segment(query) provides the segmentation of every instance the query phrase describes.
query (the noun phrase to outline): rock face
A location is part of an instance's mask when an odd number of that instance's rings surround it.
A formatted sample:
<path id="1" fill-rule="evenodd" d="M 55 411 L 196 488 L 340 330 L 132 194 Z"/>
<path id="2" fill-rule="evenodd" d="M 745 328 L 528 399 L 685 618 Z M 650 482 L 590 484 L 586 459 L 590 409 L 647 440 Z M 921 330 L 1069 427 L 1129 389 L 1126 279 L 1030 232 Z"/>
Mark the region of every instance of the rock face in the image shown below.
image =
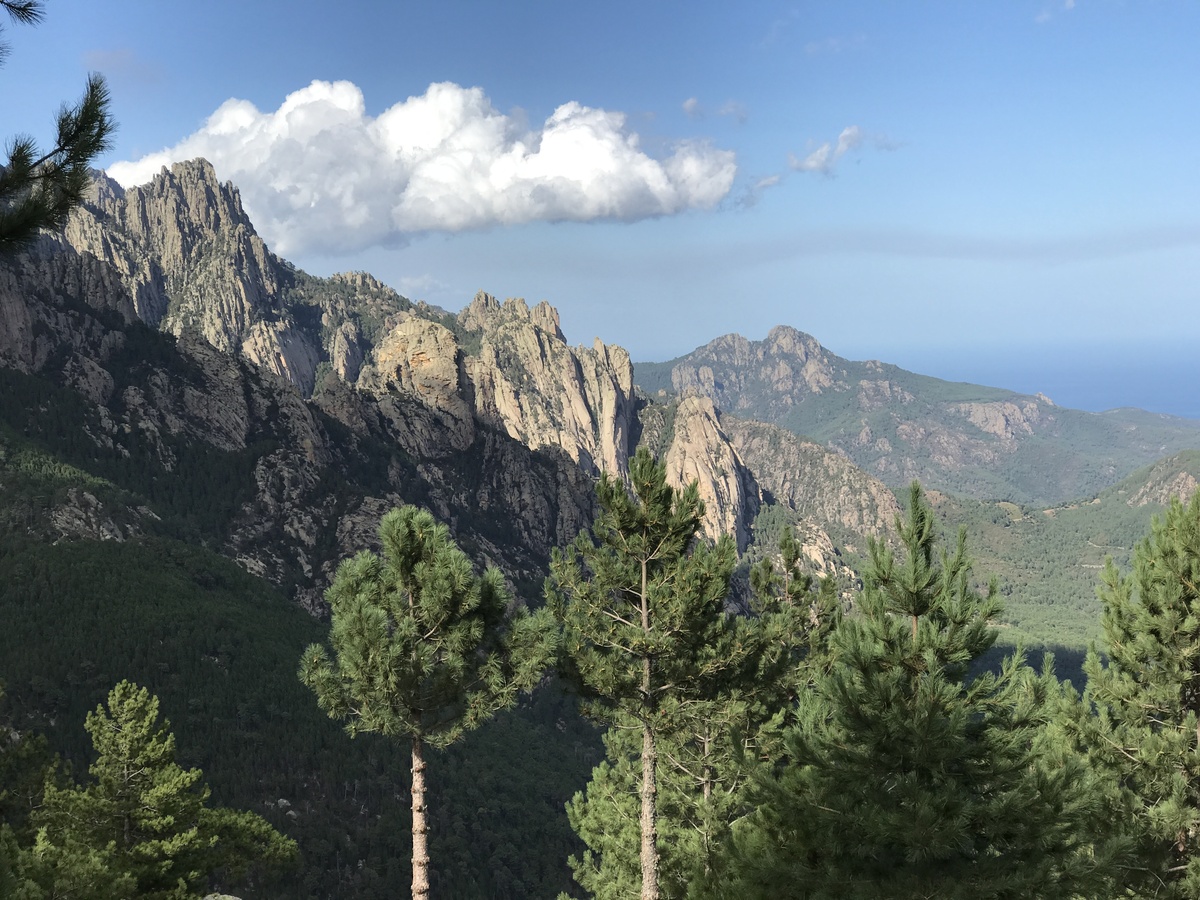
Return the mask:
<path id="1" fill-rule="evenodd" d="M 1035 426 L 1041 424 L 1048 415 L 1042 411 L 1039 399 L 1030 399 L 1021 403 L 1006 401 L 982 403 L 964 403 L 952 405 L 950 409 L 961 414 L 982 432 L 996 436 L 1006 443 L 1014 443 L 1019 437 L 1035 434 Z"/>
<path id="2" fill-rule="evenodd" d="M 410 397 L 432 411 L 450 438 L 450 446 L 459 450 L 467 448 L 475 439 L 473 412 L 464 396 L 465 380 L 461 374 L 458 345 L 454 334 L 443 325 L 411 314 L 401 314 L 400 320 L 372 349 L 356 383 L 358 388 L 381 398 L 394 394 Z"/>
<path id="3" fill-rule="evenodd" d="M 635 418 L 632 365 L 626 350 L 595 341 L 593 347 L 569 347 L 561 331 L 557 311 L 543 301 L 530 310 L 523 299 L 509 299 L 500 305 L 493 296 L 480 292 L 458 318 L 464 329 L 482 334 L 479 354 L 464 361 L 474 391 L 477 415 L 505 429 L 508 434 L 533 449 L 549 446 L 560 448 L 591 475 L 604 471 L 623 476 L 627 470 L 632 423 Z"/>
<path id="4" fill-rule="evenodd" d="M 721 426 L 716 409 L 709 398 L 692 397 L 682 401 L 675 415 L 673 438 L 663 459 L 669 484 L 680 490 L 694 480 L 698 482 L 700 497 L 705 506 L 704 532 L 713 541 L 723 534 L 733 535 L 740 552 L 745 550 L 751 539 L 750 527 L 761 503 L 761 496 L 753 476 L 744 465 Z"/>
<path id="5" fill-rule="evenodd" d="M 883 538 L 890 532 L 900 509 L 893 494 L 883 483 L 864 472 L 842 456 L 820 445 L 801 439 L 780 427 L 726 416 L 724 424 L 732 446 L 753 472 L 763 492 L 773 502 L 794 511 L 802 518 L 843 536 L 872 536 Z"/>
<path id="6" fill-rule="evenodd" d="M 531 449 L 558 447 L 591 475 L 603 470 L 625 473 L 634 411 L 632 369 L 627 352 L 596 341 L 592 348 L 569 348 L 561 331 L 557 312 L 544 302 L 531 309 L 519 298 L 500 303 L 482 292 L 460 317 L 454 332 L 435 314 L 426 314 L 367 274 L 357 272 L 318 280 L 297 271 L 268 250 L 244 212 L 236 187 L 220 181 L 209 163 L 199 160 L 166 168 L 150 184 L 125 191 L 101 175 L 95 201 L 73 215 L 64 239 L 82 258 L 99 260 L 101 271 L 120 282 L 122 316 L 175 334 L 196 333 L 221 352 L 238 356 L 294 384 L 305 397 L 314 392 L 319 367 L 327 366 L 342 380 L 380 397 L 392 393 L 417 399 L 438 413 L 459 450 L 471 444 L 475 419 L 500 428 Z M 0 311 L 13 334 L 29 332 L 21 307 Z M 466 355 L 458 338 L 471 335 L 481 346 Z"/>
<path id="7" fill-rule="evenodd" d="M 328 280 L 314 279 L 294 269 L 269 251 L 244 211 L 238 191 L 231 183 L 221 183 L 211 165 L 202 159 L 166 167 L 150 184 L 125 190 L 105 176 L 98 175 L 96 199 L 72 215 L 62 239 L 83 258 L 99 261 L 103 271 L 119 280 L 125 295 L 118 308 L 122 315 L 178 336 L 193 331 L 224 353 L 237 355 L 293 384 L 306 396 L 313 392 L 318 366 L 326 361 L 343 377 L 356 374 L 365 351 L 362 325 L 406 308 L 411 304 L 367 275 L 348 275 Z"/>
<path id="8" fill-rule="evenodd" d="M 196 520 L 209 540 L 247 569 L 289 589 L 303 603 L 316 610 L 336 561 L 373 542 L 380 514 L 400 502 L 422 503 L 448 522 L 479 562 L 497 562 L 511 578 L 537 592 L 551 548 L 570 540 L 591 519 L 591 480 L 558 445 L 534 451 L 476 414 L 457 336 L 431 311 L 429 317 L 368 275 L 313 279 L 273 257 L 254 233 L 231 186 L 219 184 L 207 163 L 178 165 L 147 186 L 124 193 L 102 178 L 96 201 L 75 212 L 64 235 L 43 238 L 27 252 L 0 263 L 0 373 L 12 391 L 32 391 L 66 404 L 82 441 L 121 474 L 116 486 L 146 492 L 156 480 L 213 478 L 211 489 L 196 485 L 198 500 L 179 498 L 170 514 Z M 78 491 L 52 511 L 51 531 L 59 535 L 122 539 L 153 528 L 154 515 L 120 515 L 94 495 Z M 24 431 L 32 435 L 45 420 L 30 403 Z"/>
<path id="9" fill-rule="evenodd" d="M 1127 496 L 1125 501 L 1131 508 L 1152 505 L 1166 507 L 1174 497 L 1187 504 L 1200 486 L 1200 454 L 1179 454 L 1163 460 L 1152 466 L 1141 484 Z"/>
<path id="10" fill-rule="evenodd" d="M 201 160 L 165 168 L 150 184 L 125 191 L 102 175 L 96 201 L 84 213 L 72 216 L 65 237 L 71 246 L 116 268 L 130 293 L 138 319 L 176 335 L 193 329 L 220 350 L 242 356 L 311 392 L 319 351 L 283 309 L 279 298 L 286 279 L 279 261 L 267 249 L 242 208 L 239 192 L 229 184 L 221 185 L 211 165 Z"/>

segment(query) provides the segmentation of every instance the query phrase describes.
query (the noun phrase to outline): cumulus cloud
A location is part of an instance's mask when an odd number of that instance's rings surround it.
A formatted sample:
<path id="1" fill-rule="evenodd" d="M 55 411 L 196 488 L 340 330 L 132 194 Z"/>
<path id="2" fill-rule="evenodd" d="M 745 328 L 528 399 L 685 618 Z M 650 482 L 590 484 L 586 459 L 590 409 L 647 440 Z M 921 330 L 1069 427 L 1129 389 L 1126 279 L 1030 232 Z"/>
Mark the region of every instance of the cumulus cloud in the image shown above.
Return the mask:
<path id="1" fill-rule="evenodd" d="M 697 97 L 691 97 L 683 102 L 682 109 L 688 117 L 698 119 L 704 117 L 704 112 Z"/>
<path id="2" fill-rule="evenodd" d="M 108 174 L 125 186 L 148 182 L 165 164 L 201 156 L 212 162 L 220 176 L 237 184 L 257 227 L 278 252 L 349 252 L 373 245 L 404 242 L 411 234 L 434 231 L 452 232 L 537 221 L 635 220 L 712 207 L 728 194 L 736 173 L 735 153 L 698 141 L 681 141 L 666 158 L 655 159 L 643 151 L 624 114 L 569 102 L 558 107 L 539 129 L 530 129 L 521 118 L 497 112 L 481 89 L 440 82 L 373 117 L 366 114 L 363 94 L 353 82 L 316 82 L 289 95 L 275 112 L 262 112 L 246 100 L 230 99 L 215 111 L 200 130 L 167 150 L 111 166 Z"/>

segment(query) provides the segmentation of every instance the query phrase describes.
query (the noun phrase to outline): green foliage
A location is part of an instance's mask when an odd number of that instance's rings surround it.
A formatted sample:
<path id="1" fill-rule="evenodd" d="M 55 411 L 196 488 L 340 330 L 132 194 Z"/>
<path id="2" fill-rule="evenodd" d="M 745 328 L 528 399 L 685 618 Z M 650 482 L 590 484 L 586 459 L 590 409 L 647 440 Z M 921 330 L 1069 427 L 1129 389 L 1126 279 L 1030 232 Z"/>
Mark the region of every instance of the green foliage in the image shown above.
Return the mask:
<path id="1" fill-rule="evenodd" d="M 38 835 L 21 874 L 49 896 L 70 896 L 72 891 L 83 891 L 89 896 L 115 896 L 132 891 L 146 900 L 193 900 L 219 869 L 241 875 L 251 863 L 269 865 L 285 863 L 295 856 L 296 846 L 255 814 L 208 807 L 209 791 L 198 769 L 183 769 L 175 762 L 175 740 L 167 722 L 158 723 L 158 698 L 124 680 L 111 691 L 107 703 L 88 715 L 86 725 L 97 756 L 90 768 L 92 782 L 83 787 L 60 788 L 47 780 L 42 803 L 32 819 Z"/>
<path id="2" fill-rule="evenodd" d="M 332 661 L 323 645 L 311 645 L 302 658 L 301 680 L 316 692 L 319 704 L 332 718 L 345 720 L 350 736 L 365 732 L 414 736 L 437 748 L 449 745 L 501 708 L 513 705 L 518 691 L 531 688 L 553 658 L 546 617 L 508 611 L 509 602 L 500 572 L 492 567 L 476 578 L 470 560 L 450 541 L 448 529 L 426 511 L 410 506 L 389 512 L 380 524 L 383 559 L 367 550 L 342 563 L 327 594 L 332 614 L 330 639 L 335 653 Z"/>
<path id="3" fill-rule="evenodd" d="M 346 721 L 347 734 L 377 733 L 390 738 L 409 737 L 412 749 L 412 896 L 427 897 L 430 887 L 426 813 L 424 746 L 445 747 L 516 701 L 518 691 L 531 689 L 554 658 L 553 636 L 549 616 L 510 610 L 500 571 L 490 567 L 482 577 L 475 576 L 470 560 L 450 539 L 448 529 L 423 510 L 408 505 L 387 514 L 380 524 L 383 558 L 365 550 L 340 565 L 326 597 L 330 605 L 333 660 L 323 645 L 312 644 L 301 659 L 300 680 L 316 693 L 319 706 L 335 719 Z"/>
<path id="4" fill-rule="evenodd" d="M 1186 506 L 1174 499 L 1163 517 L 1155 519 L 1151 532 L 1135 549 L 1132 573 L 1124 574 L 1110 561 L 1105 569 L 1099 591 L 1104 607 L 1102 647 L 1106 662 L 1093 647 L 1086 664 L 1088 683 L 1084 706 L 1077 711 L 1077 735 L 1099 769 L 1121 792 L 1112 798 L 1112 821 L 1127 823 L 1138 846 L 1137 863 L 1124 869 L 1128 886 L 1142 895 L 1169 898 L 1200 897 L 1200 845 L 1197 841 L 1200 813 L 1200 493 Z"/>
<path id="5" fill-rule="evenodd" d="M 555 553 L 546 587 L 547 601 L 562 630 L 562 667 L 583 697 L 587 712 L 617 727 L 632 727 L 641 731 L 641 749 L 635 752 L 642 771 L 637 832 L 641 843 L 639 882 L 643 899 L 659 896 L 657 783 L 662 735 L 681 734 L 691 724 L 705 720 L 711 702 L 729 695 L 744 680 L 758 644 L 724 607 L 735 558 L 731 539 L 726 535 L 713 547 L 696 540 L 703 509 L 695 482 L 679 493 L 666 484 L 665 470 L 643 446 L 629 464 L 632 495 L 620 481 L 603 474 L 596 489 L 600 512 L 589 535 L 581 535 L 567 550 Z M 595 892 L 607 876 L 590 877 L 598 868 L 593 859 L 573 864 L 583 886 Z M 619 762 L 631 761 L 614 737 L 608 747 Z M 610 818 L 623 815 L 619 804 L 600 813 Z M 586 818 L 577 799 L 574 813 L 576 824 Z M 604 851 L 603 840 L 593 836 L 588 842 Z"/>
<path id="6" fill-rule="evenodd" d="M 788 733 L 784 765 L 764 777 L 756 790 L 757 811 L 736 829 L 729 877 L 711 890 L 714 895 L 746 897 L 867 898 L 1067 897 L 1096 888 L 1086 825 L 1097 805 L 1078 759 L 1051 752 L 1045 732 L 1058 686 L 1050 672 L 1039 679 L 1015 656 L 998 672 L 971 677 L 970 667 L 996 640 L 990 622 L 1000 609 L 993 590 L 982 596 L 973 587 L 963 533 L 952 552 L 936 550 L 933 512 L 914 483 L 907 520 L 897 525 L 904 554 L 899 559 L 883 545 L 871 543 L 871 562 L 856 613 L 840 621 L 831 638 L 833 662 L 798 699 L 798 725 Z"/>
<path id="7" fill-rule="evenodd" d="M 7 161 L 0 168 L 0 253 L 10 253 L 33 239 L 41 228 L 55 229 L 63 227 L 71 210 L 82 202 L 91 184 L 90 163 L 110 147 L 115 125 L 109 113 L 110 96 L 103 78 L 93 73 L 88 78 L 83 98 L 74 107 L 62 106 L 56 117 L 54 146 L 46 152 L 39 150 L 31 138 L 21 135 L 10 138 Z M 15 22 L 30 24 L 35 23 L 43 17 L 41 0 L 10 0 L 1 4 Z M 8 50 L 7 44 L 0 44 L 0 61 Z"/>
<path id="8" fill-rule="evenodd" d="M 44 544 L 4 533 L 0 548 L 0 668 L 9 680 L 11 723 L 19 723 L 30 756 L 10 782 L 0 754 L 0 777 L 12 800 L 0 803 L 0 814 L 17 827 L 40 797 L 43 771 L 50 758 L 34 731 L 44 732 L 50 747 L 86 771 L 90 742 L 81 722 L 115 682 L 125 677 L 152 686 L 174 723 L 183 765 L 201 767 L 219 804 L 258 811 L 298 841 L 305 866 L 281 876 L 278 884 L 234 891 L 241 897 L 315 898 L 340 897 L 387 900 L 407 889 L 410 843 L 406 809 L 396 810 L 396 797 L 407 798 L 408 753 L 369 734 L 348 745 L 340 729 L 312 703 L 312 695 L 295 677 L 297 657 L 327 629 L 273 588 L 215 554 L 168 540 Z M 554 895 L 572 884 L 565 858 L 579 848 L 562 808 L 599 759 L 599 738 L 560 692 L 539 690 L 531 701 L 491 722 L 430 761 L 431 844 L 437 886 L 449 896 L 493 896 L 500 900 Z M 545 857 L 513 852 L 530 841 L 548 849 Z M 545 757 L 538 768 L 525 765 L 531 746 Z M 33 833 L 22 830 L 21 841 L 32 844 Z"/>
<path id="9" fill-rule="evenodd" d="M 717 699 L 695 700 L 657 736 L 658 769 L 657 776 L 658 847 L 660 852 L 660 895 L 665 898 L 685 898 L 691 884 L 711 881 L 722 864 L 720 850 L 734 821 L 751 811 L 745 788 L 760 759 L 778 757 L 781 730 L 790 723 L 794 700 L 826 662 L 827 641 L 842 613 L 834 582 L 801 571 L 801 552 L 792 527 L 779 528 L 779 568 L 765 555 L 751 569 L 750 580 L 755 592 L 752 617 L 736 621 L 740 644 L 757 663 L 754 672 Z M 637 861 L 640 836 L 637 783 L 641 776 L 640 735 L 635 719 L 611 727 L 605 736 L 606 760 L 593 771 L 591 783 L 567 806 L 571 823 L 589 849 L 571 861 L 576 880 L 597 900 L 614 900 L 637 892 L 641 877 Z"/>
<path id="10" fill-rule="evenodd" d="M 46 828 L 42 828 L 37 833 L 33 846 L 25 851 L 18 850 L 13 892 L 10 896 L 17 900 L 55 900 L 84 897 L 94 900 L 124 900 L 137 894 L 137 882 L 133 876 L 116 868 L 112 845 L 96 847 L 80 841 L 71 833 L 52 841 Z M 182 900 L 190 895 L 176 894 Z"/>
<path id="11" fill-rule="evenodd" d="M 669 707 L 713 693 L 728 674 L 730 656 L 721 657 L 735 636 L 734 620 L 723 611 L 735 554 L 728 535 L 711 547 L 696 539 L 703 508 L 695 482 L 679 493 L 665 484 L 665 470 L 642 448 L 629 463 L 633 497 L 619 480 L 604 474 L 596 488 L 600 512 L 590 532 L 554 555 L 546 590 L 548 605 L 563 629 L 562 665 L 583 696 L 587 712 L 603 722 L 626 714 L 642 722 L 654 722 L 667 714 Z"/>
<path id="12" fill-rule="evenodd" d="M 1005 603 L 999 641 L 1009 645 L 1049 646 L 1055 644 L 1081 649 L 1100 634 L 1101 605 L 1095 594 L 1096 580 L 1109 556 L 1120 567 L 1130 563 L 1135 545 L 1149 529 L 1152 518 L 1166 509 L 1158 498 L 1165 496 L 1169 485 L 1200 475 L 1200 452 L 1190 451 L 1174 455 L 1137 472 L 1093 498 L 1051 507 L 1023 506 L 1014 503 L 973 501 L 941 495 L 934 500 L 941 518 L 969 529 L 978 564 L 997 576 Z"/>

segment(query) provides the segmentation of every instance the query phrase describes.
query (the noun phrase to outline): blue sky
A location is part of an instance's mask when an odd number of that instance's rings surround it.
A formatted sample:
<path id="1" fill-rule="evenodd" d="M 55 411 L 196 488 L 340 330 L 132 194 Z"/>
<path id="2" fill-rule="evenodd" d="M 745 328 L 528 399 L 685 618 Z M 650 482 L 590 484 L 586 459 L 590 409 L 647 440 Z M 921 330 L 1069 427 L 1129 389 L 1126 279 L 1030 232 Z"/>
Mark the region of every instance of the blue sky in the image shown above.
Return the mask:
<path id="1" fill-rule="evenodd" d="M 121 129 L 104 164 L 121 181 L 139 181 L 165 161 L 202 153 L 239 186 L 254 221 L 274 249 L 315 275 L 364 268 L 411 297 L 458 310 L 479 290 L 557 305 L 568 340 L 619 342 L 637 359 L 667 359 L 733 330 L 756 339 L 781 322 L 809 332 L 843 357 L 884 359 L 929 374 L 1060 394 L 1059 402 L 1096 408 L 1123 403 L 1200 415 L 1179 380 L 1200 381 L 1197 357 L 1200 256 L 1200 4 L 1151 0 L 876 3 L 544 2 L 273 3 L 46 0 L 46 20 L 35 28 L 10 26 L 3 127 L 45 137 L 51 110 L 79 93 L 87 70 L 108 76 Z M 1077 359 L 1096 374 L 1069 385 L 1052 362 Z"/>

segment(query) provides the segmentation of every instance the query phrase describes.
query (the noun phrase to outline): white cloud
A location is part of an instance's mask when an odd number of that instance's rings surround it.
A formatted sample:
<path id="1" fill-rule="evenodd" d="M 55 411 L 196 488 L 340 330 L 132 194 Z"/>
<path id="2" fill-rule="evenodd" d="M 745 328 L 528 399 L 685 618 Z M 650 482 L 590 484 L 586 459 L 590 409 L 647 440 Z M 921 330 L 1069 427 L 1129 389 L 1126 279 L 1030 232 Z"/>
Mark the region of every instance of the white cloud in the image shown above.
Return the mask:
<path id="1" fill-rule="evenodd" d="M 627 128 L 625 114 L 569 102 L 557 108 L 538 131 L 527 128 L 522 118 L 497 112 L 481 89 L 440 82 L 373 117 L 366 114 L 363 94 L 353 82 L 316 82 L 289 95 L 277 111 L 263 113 L 246 100 L 229 99 L 216 110 L 201 129 L 170 149 L 109 167 L 109 175 L 125 186 L 148 182 L 164 165 L 203 155 L 222 177 L 237 184 L 255 224 L 275 250 L 283 254 L 312 251 L 330 254 L 403 241 L 411 234 L 432 231 L 458 231 L 538 221 L 636 220 L 714 206 L 729 193 L 736 173 L 735 153 L 698 141 L 680 142 L 666 159 L 654 159 L 640 149 L 638 135 Z"/>
<path id="2" fill-rule="evenodd" d="M 682 109 L 689 118 L 699 119 L 704 117 L 704 112 L 697 97 L 690 97 L 682 103 Z"/>
<path id="3" fill-rule="evenodd" d="M 848 152 L 861 146 L 865 137 L 858 126 L 848 126 L 842 130 L 835 145 L 827 141 L 801 159 L 793 155 L 789 159 L 789 165 L 793 170 L 806 172 L 817 172 L 831 176 L 839 160 Z"/>

